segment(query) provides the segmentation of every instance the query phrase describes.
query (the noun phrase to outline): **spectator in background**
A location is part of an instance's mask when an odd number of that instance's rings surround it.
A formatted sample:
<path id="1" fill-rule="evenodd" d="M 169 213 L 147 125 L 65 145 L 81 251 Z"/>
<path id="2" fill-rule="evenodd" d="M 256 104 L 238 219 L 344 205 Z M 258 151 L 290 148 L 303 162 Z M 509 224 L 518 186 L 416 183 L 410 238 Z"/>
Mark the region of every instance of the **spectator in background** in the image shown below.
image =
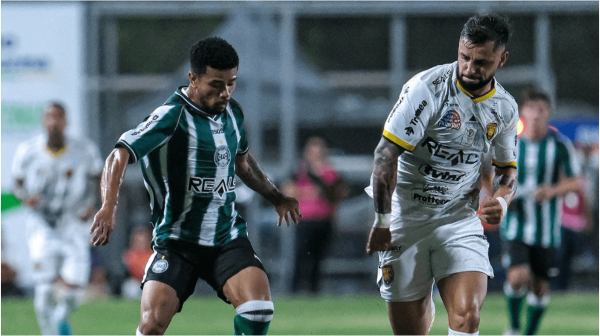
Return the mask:
<path id="1" fill-rule="evenodd" d="M 299 160 L 293 180 L 285 184 L 282 189 L 285 194 L 298 199 L 300 209 L 303 215 L 303 223 L 297 227 L 295 243 L 295 261 L 292 291 L 296 293 L 307 287 L 310 292 L 314 294 L 318 293 L 322 276 L 321 267 L 333 230 L 333 218 L 338 204 L 348 193 L 347 189 L 337 172 L 330 162 L 326 142 L 322 138 L 314 136 L 308 139 L 304 147 L 303 159 Z"/>
<path id="2" fill-rule="evenodd" d="M 503 242 L 503 265 L 507 270 L 507 281 L 504 287 L 504 291 L 508 304 L 510 326 L 506 334 L 515 334 L 520 332 L 520 315 L 522 304 L 527 293 L 527 323 L 524 333 L 530 335 L 537 332 L 542 317 L 549 302 L 549 279 L 556 275 L 555 252 L 561 241 L 560 212 L 561 198 L 571 192 L 582 191 L 582 180 L 579 176 L 581 169 L 575 151 L 569 139 L 547 126 L 551 111 L 550 98 L 544 93 L 531 88 L 523 92 L 519 106 L 520 114 L 526 127 L 517 142 L 518 156 L 518 185 L 515 197 L 500 228 Z"/>
<path id="3" fill-rule="evenodd" d="M 43 113 L 42 123 L 46 132 L 19 145 L 13 161 L 12 172 L 14 179 L 14 195 L 31 210 L 26 225 L 30 257 L 34 266 L 33 275 L 35 284 L 34 305 L 40 327 L 43 334 L 70 334 L 70 327 L 67 321 L 68 315 L 82 299 L 90 274 L 90 246 L 88 242 L 88 228 L 92 217 L 96 210 L 99 179 L 103 163 L 96 146 L 86 140 L 69 138 L 64 132 L 67 124 L 65 107 L 58 103 L 50 103 Z"/>
<path id="4" fill-rule="evenodd" d="M 142 293 L 140 286 L 144 277 L 145 267 L 149 259 L 153 252 L 150 247 L 152 237 L 150 231 L 145 227 L 139 226 L 133 229 L 130 239 L 130 244 L 123 257 L 130 275 L 123 285 L 123 293 L 130 298 L 140 298 Z"/>

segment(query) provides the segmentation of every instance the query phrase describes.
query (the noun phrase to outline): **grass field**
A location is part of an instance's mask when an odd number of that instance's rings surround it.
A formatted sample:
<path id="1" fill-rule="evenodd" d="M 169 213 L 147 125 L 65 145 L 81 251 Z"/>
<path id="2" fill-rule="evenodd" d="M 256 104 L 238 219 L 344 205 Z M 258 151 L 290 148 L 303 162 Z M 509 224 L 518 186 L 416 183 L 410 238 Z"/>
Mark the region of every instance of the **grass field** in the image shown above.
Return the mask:
<path id="1" fill-rule="evenodd" d="M 275 316 L 270 327 L 269 334 L 344 334 L 348 335 L 369 334 L 391 334 L 384 301 L 374 294 L 373 296 L 332 296 L 310 297 L 291 296 L 274 298 Z M 599 335 L 599 296 L 597 292 L 584 293 L 553 294 L 550 305 L 539 332 L 548 335 Z M 89 335 L 102 335 L 107 334 L 134 335 L 139 318 L 139 301 L 105 300 L 88 302 L 80 307 L 70 319 L 74 334 Z M 215 298 L 201 297 L 194 297 L 186 302 L 183 312 L 176 315 L 167 331 L 167 334 L 232 335 L 233 331 L 232 323 L 235 311 L 232 307 Z M 1 300 L 1 335 L 22 335 L 39 334 L 31 300 Z M 507 324 L 507 318 L 504 298 L 499 294 L 489 294 L 481 313 L 480 335 L 495 335 L 502 334 Z M 447 335 L 447 315 L 441 302 L 436 301 L 437 315 L 431 335 Z"/>

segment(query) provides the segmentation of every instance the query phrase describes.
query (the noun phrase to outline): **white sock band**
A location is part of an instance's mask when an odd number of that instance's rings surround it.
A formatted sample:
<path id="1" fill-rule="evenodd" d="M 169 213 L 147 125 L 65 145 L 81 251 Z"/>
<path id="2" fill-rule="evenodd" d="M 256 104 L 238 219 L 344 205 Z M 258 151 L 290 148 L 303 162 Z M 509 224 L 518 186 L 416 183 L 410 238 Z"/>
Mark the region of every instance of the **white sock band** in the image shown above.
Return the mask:
<path id="1" fill-rule="evenodd" d="M 515 290 L 509 282 L 505 282 L 504 285 L 504 292 L 506 296 L 513 297 L 524 297 L 527 293 L 527 289 L 524 287 L 517 290 Z"/>
<path id="2" fill-rule="evenodd" d="M 477 331 L 473 333 L 468 333 L 456 331 L 452 330 L 449 326 L 448 331 L 448 335 L 479 335 L 479 331 Z"/>
<path id="3" fill-rule="evenodd" d="M 136 336 L 145 336 L 140 332 L 139 327 L 139 325 L 138 328 L 136 330 Z"/>
<path id="4" fill-rule="evenodd" d="M 527 295 L 527 301 L 530 306 L 545 307 L 547 307 L 550 301 L 550 296 L 548 295 L 544 295 L 540 297 L 531 292 L 530 291 Z"/>
<path id="5" fill-rule="evenodd" d="M 237 314 L 251 321 L 260 322 L 270 322 L 273 318 L 274 306 L 273 302 L 269 301 L 257 300 L 252 301 L 248 301 L 240 305 L 236 309 Z"/>
<path id="6" fill-rule="evenodd" d="M 502 207 L 503 212 L 502 213 L 502 217 L 504 217 L 505 216 L 507 212 L 507 208 L 508 206 L 506 200 L 502 197 L 496 197 L 497 201 L 498 200 Z"/>

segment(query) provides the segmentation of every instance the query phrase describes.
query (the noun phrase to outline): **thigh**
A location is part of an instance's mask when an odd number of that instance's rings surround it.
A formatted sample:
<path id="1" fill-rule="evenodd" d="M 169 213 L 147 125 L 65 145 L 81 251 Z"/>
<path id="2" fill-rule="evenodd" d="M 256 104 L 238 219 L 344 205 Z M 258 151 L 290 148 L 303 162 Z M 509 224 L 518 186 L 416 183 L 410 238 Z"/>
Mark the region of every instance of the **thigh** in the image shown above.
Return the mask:
<path id="1" fill-rule="evenodd" d="M 91 263 L 89 239 L 88 229 L 80 221 L 73 224 L 73 229 L 67 234 L 61 236 L 62 264 L 60 268 L 60 274 L 63 280 L 68 284 L 83 287 L 88 283 L 89 279 Z"/>
<path id="2" fill-rule="evenodd" d="M 474 271 L 456 273 L 437 281 L 437 285 L 439 292 L 449 316 L 454 314 L 467 308 L 474 308 L 480 311 L 487 293 L 487 284 L 488 276 L 482 272 Z"/>
<path id="3" fill-rule="evenodd" d="M 426 236 L 417 236 L 410 234 L 400 235 L 393 239 L 394 250 L 378 252 L 379 258 L 377 281 L 379 288 L 381 297 L 388 302 L 407 302 L 421 299 L 428 295 L 433 284 L 433 274 L 431 273 L 430 254 L 428 242 Z"/>
<path id="4" fill-rule="evenodd" d="M 32 278 L 34 282 L 39 283 L 43 282 L 48 283 L 53 282 L 59 275 L 59 270 L 61 259 L 59 248 L 60 243 L 52 230 L 44 226 L 45 224 L 31 221 L 28 224 L 28 235 L 27 239 L 29 255 L 30 260 L 32 264 Z"/>
<path id="5" fill-rule="evenodd" d="M 148 261 L 142 284 L 143 294 L 146 289 L 146 283 L 153 281 L 161 283 L 171 288 L 176 294 L 179 303 L 178 310 L 181 311 L 183 304 L 194 292 L 198 277 L 196 266 L 193 262 L 189 255 L 198 252 L 193 250 L 187 251 L 176 243 L 178 242 L 167 241 L 165 242 L 157 242 L 154 247 L 154 252 Z"/>
<path id="6" fill-rule="evenodd" d="M 166 327 L 177 312 L 181 310 L 181 305 L 177 293 L 173 287 L 158 281 L 150 280 L 145 282 L 142 292 L 140 314 L 140 325 L 148 323 L 161 325 Z"/>
<path id="7" fill-rule="evenodd" d="M 267 275 L 262 269 L 252 266 L 242 270 L 227 280 L 222 290 L 223 294 L 232 305 L 236 308 L 245 302 L 256 300 L 269 301 L 271 300 L 271 296 L 269 283 Z"/>
<path id="8" fill-rule="evenodd" d="M 240 297 L 243 298 L 254 295 L 253 293 L 258 293 L 259 296 L 266 296 L 270 297 L 269 284 L 267 276 L 263 266 L 258 256 L 253 249 L 248 239 L 244 237 L 233 240 L 221 248 L 215 261 L 212 278 L 207 280 L 217 291 L 218 296 L 226 302 L 231 303 L 235 306 Z M 227 283 L 228 293 L 224 292 Z M 240 304 L 246 302 L 241 300 Z"/>
<path id="9" fill-rule="evenodd" d="M 423 335 L 427 334 L 432 321 L 431 304 L 431 291 L 423 298 L 406 302 L 388 302 L 388 313 L 390 322 L 395 335 Z"/>
<path id="10" fill-rule="evenodd" d="M 474 234 L 464 236 L 450 237 L 436 245 L 431 252 L 432 266 L 432 271 L 436 281 L 456 273 L 473 271 L 480 272 L 490 277 L 494 276 L 493 270 L 489 260 L 489 245 L 484 235 Z"/>

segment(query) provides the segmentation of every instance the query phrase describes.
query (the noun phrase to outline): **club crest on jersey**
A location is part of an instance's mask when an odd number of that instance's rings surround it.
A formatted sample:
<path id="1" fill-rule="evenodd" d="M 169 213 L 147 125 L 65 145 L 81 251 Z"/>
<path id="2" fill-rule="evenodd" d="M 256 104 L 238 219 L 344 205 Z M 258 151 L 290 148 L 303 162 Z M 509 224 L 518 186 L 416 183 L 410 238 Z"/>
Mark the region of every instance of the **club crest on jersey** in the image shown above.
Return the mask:
<path id="1" fill-rule="evenodd" d="M 387 265 L 382 268 L 382 278 L 386 285 L 390 285 L 393 282 L 394 278 L 394 273 L 393 268 L 391 265 Z"/>
<path id="2" fill-rule="evenodd" d="M 486 134 L 487 140 L 490 140 L 496 135 L 498 126 L 497 123 L 488 123 L 486 127 Z"/>
<path id="3" fill-rule="evenodd" d="M 459 114 L 456 110 L 452 109 L 445 112 L 442 118 L 438 121 L 438 126 L 456 130 L 460 129 L 462 124 L 460 115 Z"/>
<path id="4" fill-rule="evenodd" d="M 219 167 L 226 167 L 230 164 L 231 160 L 231 154 L 229 148 L 225 145 L 220 145 L 222 146 L 218 146 L 215 152 L 214 156 L 214 160 L 215 164 Z"/>

